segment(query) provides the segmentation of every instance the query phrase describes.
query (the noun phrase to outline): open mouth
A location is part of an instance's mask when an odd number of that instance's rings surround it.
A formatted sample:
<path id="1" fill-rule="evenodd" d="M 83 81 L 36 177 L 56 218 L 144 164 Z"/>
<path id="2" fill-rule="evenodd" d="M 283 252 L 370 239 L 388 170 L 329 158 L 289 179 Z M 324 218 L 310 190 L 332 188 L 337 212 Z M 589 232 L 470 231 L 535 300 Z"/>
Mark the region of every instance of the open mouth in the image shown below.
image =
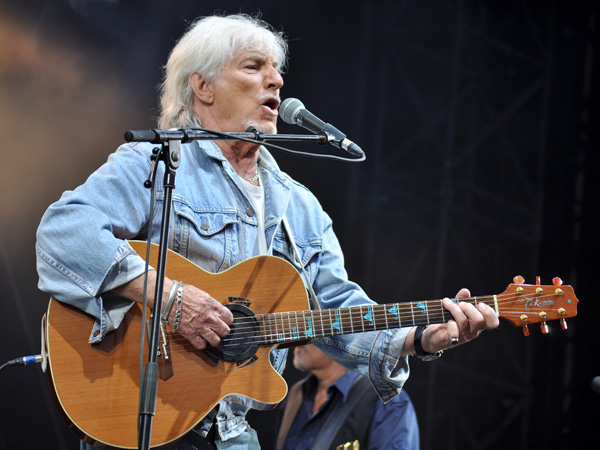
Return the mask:
<path id="1" fill-rule="evenodd" d="M 278 98 L 274 97 L 268 97 L 270 98 L 266 98 L 262 105 L 268 107 L 271 112 L 273 115 L 277 116 L 278 114 L 278 109 L 280 102 Z"/>

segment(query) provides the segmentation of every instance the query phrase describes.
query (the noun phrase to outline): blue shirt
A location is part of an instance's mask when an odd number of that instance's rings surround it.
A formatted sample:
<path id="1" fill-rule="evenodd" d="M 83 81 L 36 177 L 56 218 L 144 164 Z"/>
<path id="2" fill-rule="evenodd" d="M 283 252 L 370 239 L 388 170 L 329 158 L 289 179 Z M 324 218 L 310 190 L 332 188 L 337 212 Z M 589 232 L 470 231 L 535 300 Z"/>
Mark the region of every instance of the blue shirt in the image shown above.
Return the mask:
<path id="1" fill-rule="evenodd" d="M 419 450 L 419 430 L 416 414 L 412 403 L 407 393 L 403 391 L 388 403 L 383 403 L 378 397 L 372 405 L 364 405 L 365 408 L 372 407 L 371 423 L 368 435 L 368 447 L 360 450 L 394 450 L 398 449 L 407 450 Z M 302 385 L 303 401 L 291 426 L 286 441 L 285 450 L 311 450 L 311 446 L 331 412 L 331 405 L 335 391 L 342 395 L 342 402 L 346 402 L 350 389 L 359 375 L 351 371 L 348 371 L 329 387 L 326 401 L 316 413 L 312 414 L 317 384 L 316 377 L 311 374 Z"/>

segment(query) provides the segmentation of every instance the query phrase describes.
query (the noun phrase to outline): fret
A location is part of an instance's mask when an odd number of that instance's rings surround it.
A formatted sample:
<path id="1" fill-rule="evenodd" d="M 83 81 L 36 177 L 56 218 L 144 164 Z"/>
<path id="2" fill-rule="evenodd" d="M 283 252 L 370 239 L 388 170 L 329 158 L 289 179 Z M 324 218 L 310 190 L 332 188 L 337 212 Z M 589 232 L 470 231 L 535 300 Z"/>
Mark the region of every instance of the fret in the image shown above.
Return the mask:
<path id="1" fill-rule="evenodd" d="M 312 318 L 312 313 L 310 311 L 309 313 L 311 316 L 307 317 L 306 316 L 306 312 L 303 313 L 304 325 L 304 333 L 305 337 L 311 339 L 314 337 L 313 324 Z"/>
<path id="2" fill-rule="evenodd" d="M 416 325 L 415 317 L 414 312 L 413 302 L 410 302 L 411 313 L 412 317 L 412 321 L 413 325 Z"/>
<path id="3" fill-rule="evenodd" d="M 287 333 L 289 333 L 288 337 L 285 339 L 289 341 L 292 339 L 292 326 L 293 328 L 292 322 L 290 318 L 290 313 L 288 312 L 284 314 L 287 316 Z M 285 327 L 284 329 L 284 339 L 285 337 Z"/>
<path id="4" fill-rule="evenodd" d="M 367 309 L 367 313 L 366 314 L 362 314 L 363 326 L 363 331 L 365 328 L 364 324 L 367 323 L 366 330 L 367 331 L 371 330 L 369 329 L 376 330 L 375 326 L 373 313 L 373 309 L 371 305 L 367 305 L 366 308 Z M 361 313 L 362 311 L 362 305 L 361 307 Z"/>
<path id="5" fill-rule="evenodd" d="M 449 319 L 447 320 L 445 316 L 447 312 L 447 311 L 443 306 L 443 302 L 444 301 L 440 300 L 440 306 L 442 313 L 442 318 L 443 322 L 447 322 Z"/>
<path id="6" fill-rule="evenodd" d="M 363 317 L 362 305 L 359 306 L 361 322 L 362 332 L 364 332 L 365 331 L 365 327 Z"/>
<path id="7" fill-rule="evenodd" d="M 296 325 L 298 333 L 298 339 L 302 339 L 306 338 L 306 333 L 308 329 L 306 319 L 306 311 L 298 311 L 296 315 Z M 297 316 L 299 315 L 300 317 Z"/>
<path id="8" fill-rule="evenodd" d="M 282 342 L 285 340 L 285 333 L 284 324 L 283 313 L 278 313 L 275 320 L 279 319 L 280 323 L 277 328 L 278 328 L 278 332 L 277 336 L 279 341 Z"/>
<path id="9" fill-rule="evenodd" d="M 270 314 L 266 315 L 264 314 L 263 313 L 261 322 L 262 334 L 263 337 L 267 343 L 273 343 L 273 333 L 271 327 L 271 316 Z M 267 329 L 267 320 L 269 321 L 268 330 Z"/>
<path id="10" fill-rule="evenodd" d="M 350 323 L 351 333 L 354 333 L 354 323 L 353 317 L 352 308 L 349 308 L 349 317 Z"/>
<path id="11" fill-rule="evenodd" d="M 294 311 L 294 321 L 295 324 L 296 325 L 292 324 L 292 340 L 298 340 L 298 326 L 297 311 Z"/>
<path id="12" fill-rule="evenodd" d="M 332 325 L 332 331 L 334 334 L 342 334 L 342 331 L 340 319 L 340 314 L 339 309 L 336 309 L 334 313 L 335 319 L 335 320 Z M 334 329 L 335 330 L 337 330 L 337 333 L 335 333 Z"/>
<path id="13" fill-rule="evenodd" d="M 390 328 L 388 320 L 388 312 L 387 307 L 384 307 L 383 312 L 384 310 L 384 314 L 386 327 L 388 329 Z"/>
<path id="14" fill-rule="evenodd" d="M 420 301 L 417 305 L 421 310 L 421 314 L 426 315 L 426 321 L 428 325 L 430 323 L 429 318 L 429 312 L 427 303 L 424 301 Z"/>
<path id="15" fill-rule="evenodd" d="M 333 330 L 333 325 L 334 321 L 332 317 L 332 311 L 333 310 L 329 309 L 327 311 L 329 315 L 329 319 L 327 324 L 328 326 L 328 328 L 327 335 L 330 336 L 334 334 L 335 334 Z"/>
<path id="16" fill-rule="evenodd" d="M 393 315 L 395 320 L 396 320 L 401 324 L 400 316 L 399 311 L 399 304 L 396 303 L 392 305 L 388 312 L 392 314 Z"/>
<path id="17" fill-rule="evenodd" d="M 323 312 L 321 309 L 317 314 L 318 314 L 320 320 L 321 326 L 321 333 L 320 337 L 322 337 L 326 336 L 324 325 L 324 321 Z"/>

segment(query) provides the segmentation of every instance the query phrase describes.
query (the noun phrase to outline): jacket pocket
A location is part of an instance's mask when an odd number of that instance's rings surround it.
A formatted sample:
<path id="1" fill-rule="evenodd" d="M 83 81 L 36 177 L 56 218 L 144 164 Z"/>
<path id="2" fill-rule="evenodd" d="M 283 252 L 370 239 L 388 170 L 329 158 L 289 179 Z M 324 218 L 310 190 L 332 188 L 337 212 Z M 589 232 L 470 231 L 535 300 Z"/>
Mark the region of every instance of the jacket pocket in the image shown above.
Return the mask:
<path id="1" fill-rule="evenodd" d="M 239 218 L 235 211 L 196 210 L 184 203 L 174 202 L 173 206 L 175 218 L 175 223 L 173 239 L 173 249 L 208 271 L 214 273 L 224 270 L 230 266 L 234 250 L 233 246 L 236 241 L 239 227 Z"/>

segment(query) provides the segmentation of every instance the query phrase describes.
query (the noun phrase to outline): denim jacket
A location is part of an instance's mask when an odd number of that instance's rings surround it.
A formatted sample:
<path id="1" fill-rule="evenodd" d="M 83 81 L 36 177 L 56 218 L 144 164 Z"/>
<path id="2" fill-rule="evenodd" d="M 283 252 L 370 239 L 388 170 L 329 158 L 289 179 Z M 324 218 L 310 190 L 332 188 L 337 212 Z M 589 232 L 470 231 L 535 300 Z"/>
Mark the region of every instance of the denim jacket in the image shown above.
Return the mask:
<path id="1" fill-rule="evenodd" d="M 39 288 L 63 302 L 76 306 L 97 319 L 90 337 L 90 343 L 98 342 L 119 326 L 132 303 L 126 300 L 103 294 L 141 275 L 144 271 L 145 261 L 132 250 L 127 240 L 146 239 L 152 219 L 152 242 L 158 242 L 164 197 L 163 180 L 164 167 L 160 162 L 155 190 L 155 215 L 149 218 L 150 191 L 143 186 L 150 169 L 150 154 L 155 145 L 144 143 L 123 144 L 85 183 L 74 190 L 65 192 L 45 213 L 38 230 L 36 247 Z M 208 271 L 216 274 L 254 255 L 256 246 L 256 216 L 240 179 L 213 141 L 195 141 L 181 146 L 182 156 L 176 175 L 168 237 L 168 247 Z M 332 222 L 312 193 L 280 170 L 269 152 L 261 148 L 259 162 L 265 194 L 265 232 L 271 254 L 295 263 L 294 254 L 281 224 L 283 215 L 287 217 L 307 277 L 313 288 L 322 309 L 352 306 L 371 302 L 362 289 L 347 278 L 342 251 L 332 228 Z M 386 402 L 399 392 L 409 373 L 407 357 L 399 357 L 408 329 L 353 334 L 320 339 L 315 344 L 343 365 L 369 377 L 381 398 Z M 236 436 L 246 429 L 245 414 L 249 408 L 261 408 L 256 402 L 240 397 L 227 397 L 221 404 L 217 419 L 218 429 L 223 441 Z M 274 350 L 271 355 L 272 364 L 281 374 L 285 365 L 287 350 Z"/>

